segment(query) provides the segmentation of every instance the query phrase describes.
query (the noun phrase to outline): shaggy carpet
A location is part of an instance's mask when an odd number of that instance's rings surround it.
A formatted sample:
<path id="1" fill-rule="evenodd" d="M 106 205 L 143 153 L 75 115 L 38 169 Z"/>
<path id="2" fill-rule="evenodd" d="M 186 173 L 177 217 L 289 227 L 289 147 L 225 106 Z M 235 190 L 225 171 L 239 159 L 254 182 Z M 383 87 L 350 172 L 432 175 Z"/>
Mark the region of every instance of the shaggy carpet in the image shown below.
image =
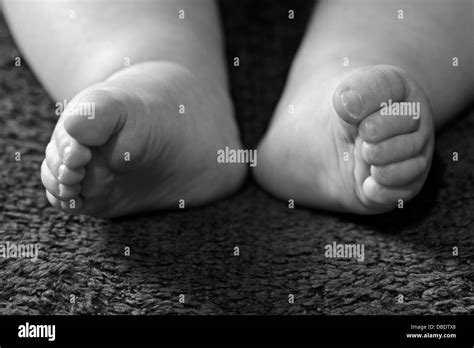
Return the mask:
<path id="1" fill-rule="evenodd" d="M 156 213 L 115 220 L 108 220 L 66 215 L 51 208 L 46 201 L 39 174 L 41 161 L 55 123 L 54 103 L 37 81 L 24 60 L 20 68 L 14 65 L 15 57 L 21 56 L 10 35 L 4 21 L 0 22 L 0 243 L 40 243 L 39 258 L 36 262 L 26 259 L 0 258 L 0 314 L 382 314 L 474 314 L 473 271 L 474 152 L 474 113 L 469 110 L 437 135 L 436 153 L 431 174 L 421 194 L 404 208 L 383 216 L 365 217 L 328 213 L 300 208 L 292 209 L 260 190 L 250 178 L 240 192 L 229 198 L 199 209 Z M 296 17 L 293 21 L 287 18 L 288 2 L 268 0 L 258 1 L 222 1 L 221 7 L 226 35 L 230 79 L 238 117 L 246 147 L 254 147 L 263 133 L 284 85 L 289 66 L 301 39 L 312 5 L 310 1 L 291 1 Z M 324 258 L 324 246 L 333 242 L 365 244 L 365 261 Z M 233 67 L 231 63 L 236 56 L 240 57 L 240 67 Z M 459 161 L 452 161 L 453 152 L 459 153 Z M 179 301 L 179 294 L 185 294 L 184 304 Z M 14 160 L 17 152 L 21 153 L 21 161 Z M 288 301 L 290 293 L 294 295 L 294 304 Z M 453 255 L 453 247 L 458 247 L 459 255 Z M 234 256 L 235 246 L 239 248 L 240 255 Z M 124 255 L 128 246 L 131 255 Z"/>

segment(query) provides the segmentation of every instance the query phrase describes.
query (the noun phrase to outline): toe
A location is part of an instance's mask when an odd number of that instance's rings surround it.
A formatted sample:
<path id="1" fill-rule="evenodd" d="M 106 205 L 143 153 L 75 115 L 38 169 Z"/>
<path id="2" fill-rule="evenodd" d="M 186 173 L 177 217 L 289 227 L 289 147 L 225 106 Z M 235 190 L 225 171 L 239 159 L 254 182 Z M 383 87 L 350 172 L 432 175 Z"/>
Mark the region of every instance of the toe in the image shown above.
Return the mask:
<path id="1" fill-rule="evenodd" d="M 44 186 L 50 193 L 52 195 L 56 198 L 60 200 L 66 200 L 74 197 L 78 195 L 81 190 L 81 186 L 78 184 L 72 186 L 60 184 L 57 178 L 54 176 L 46 163 L 46 159 L 42 164 L 41 169 L 41 179 Z"/>
<path id="2" fill-rule="evenodd" d="M 61 202 L 55 197 L 47 190 L 45 190 L 47 199 L 52 206 L 57 209 L 61 209 Z"/>
<path id="3" fill-rule="evenodd" d="M 67 165 L 70 169 L 78 169 L 83 167 L 87 165 L 91 161 L 92 153 L 89 147 L 80 144 L 72 138 L 69 145 L 65 147 L 62 156 L 63 163 Z"/>
<path id="4" fill-rule="evenodd" d="M 400 199 L 406 201 L 414 197 L 421 189 L 423 183 L 424 182 L 420 180 L 413 183 L 411 185 L 400 188 L 393 188 L 382 185 L 375 181 L 375 180 L 372 176 L 368 176 L 363 183 L 362 187 L 365 197 L 370 201 L 377 204 L 388 206 L 395 206 Z"/>
<path id="5" fill-rule="evenodd" d="M 397 135 L 404 134 L 416 131 L 418 128 L 420 123 L 419 119 L 416 119 L 411 116 L 381 116 L 380 111 L 371 115 L 362 121 L 359 127 L 359 133 L 363 140 L 367 142 L 376 143 Z"/>
<path id="6" fill-rule="evenodd" d="M 74 185 L 79 183 L 84 179 L 86 171 L 84 167 L 82 167 L 78 169 L 72 169 L 65 165 L 66 164 L 61 164 L 58 169 L 58 177 L 57 177 L 60 183 L 66 185 Z"/>
<path id="7" fill-rule="evenodd" d="M 66 131 L 64 128 L 64 123 L 62 118 L 60 118 L 60 119 L 56 125 L 55 130 L 54 128 L 53 138 L 57 147 L 57 151 L 60 156 L 62 157 L 63 152 L 66 147 L 70 146 L 71 142 L 73 139 Z"/>
<path id="8" fill-rule="evenodd" d="M 90 149 L 79 144 L 75 140 L 71 140 L 71 146 L 66 146 L 62 159 L 58 152 L 58 147 L 51 143 L 49 143 L 46 149 L 46 163 L 52 174 L 62 183 L 68 185 L 78 184 L 84 178 L 85 172 L 85 166 L 91 161 L 91 151 Z"/>
<path id="9" fill-rule="evenodd" d="M 408 86 L 399 68 L 381 65 L 358 69 L 342 81 L 336 90 L 333 96 L 333 105 L 338 115 L 345 121 L 351 124 L 358 124 L 366 117 L 380 109 L 382 103 L 390 99 L 394 101 L 400 101 L 405 99 L 408 94 Z"/>
<path id="10" fill-rule="evenodd" d="M 62 163 L 62 160 L 58 153 L 56 145 L 55 145 L 51 142 L 47 145 L 45 153 L 45 161 L 51 173 L 56 177 L 58 177 L 58 170 Z"/>
<path id="11" fill-rule="evenodd" d="M 53 138 L 54 137 L 57 148 L 57 152 L 61 158 L 63 163 L 67 164 L 71 168 L 79 168 L 85 166 L 90 161 L 91 157 L 91 151 L 89 147 L 82 145 L 67 133 L 63 126 L 63 122 L 59 122 L 54 132 Z"/>
<path id="12" fill-rule="evenodd" d="M 411 133 L 395 136 L 378 143 L 369 143 L 364 141 L 362 144 L 361 149 L 362 156 L 365 162 L 372 165 L 384 165 L 402 161 L 414 157 L 422 152 L 423 149 L 429 138 L 422 132 Z"/>
<path id="13" fill-rule="evenodd" d="M 371 166 L 371 175 L 378 184 L 390 187 L 398 187 L 408 185 L 420 177 L 427 172 L 429 164 L 425 157 L 421 155 L 404 161 L 383 166 Z"/>
<path id="14" fill-rule="evenodd" d="M 62 201 L 66 201 L 71 199 L 74 198 L 80 194 L 81 190 L 81 185 L 79 184 L 73 185 L 69 185 L 59 184 L 58 186 L 58 190 L 59 194 L 56 197 Z"/>
<path id="15" fill-rule="evenodd" d="M 118 91 L 103 88 L 99 89 L 91 88 L 80 93 L 71 103 L 72 105 L 66 109 L 63 115 L 65 117 L 64 122 L 65 131 L 81 144 L 88 146 L 101 146 L 106 143 L 113 133 L 119 130 L 125 121 L 126 117 L 126 108 L 124 103 L 114 96 L 114 92 L 118 93 Z M 76 111 L 81 110 L 81 112 Z"/>
<path id="16" fill-rule="evenodd" d="M 58 181 L 49 168 L 46 162 L 46 160 L 44 160 L 41 166 L 41 179 L 44 186 L 49 192 L 55 196 L 59 196 L 59 183 Z"/>

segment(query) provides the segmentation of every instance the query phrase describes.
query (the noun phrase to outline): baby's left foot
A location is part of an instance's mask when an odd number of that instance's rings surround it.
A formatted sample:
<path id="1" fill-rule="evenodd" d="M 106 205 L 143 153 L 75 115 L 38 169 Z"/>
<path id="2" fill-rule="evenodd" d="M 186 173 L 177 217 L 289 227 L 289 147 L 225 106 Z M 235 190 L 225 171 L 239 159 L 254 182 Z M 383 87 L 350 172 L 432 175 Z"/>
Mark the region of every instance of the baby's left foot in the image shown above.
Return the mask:
<path id="1" fill-rule="evenodd" d="M 434 145 L 434 128 L 430 106 L 426 96 L 420 85 L 405 71 L 396 67 L 379 65 L 359 68 L 343 74 L 337 72 L 324 79 L 319 76 L 300 76 L 300 80 L 290 83 L 274 117 L 273 122 L 258 149 L 259 163 L 254 172 L 259 183 L 270 192 L 286 200 L 294 199 L 295 203 L 312 207 L 361 214 L 375 214 L 389 211 L 402 202 L 412 199 L 421 189 L 429 171 Z"/>
<path id="2" fill-rule="evenodd" d="M 140 63 L 124 68 L 105 80 L 89 87 L 77 94 L 58 120 L 41 169 L 41 178 L 46 190 L 47 198 L 52 206 L 65 212 L 109 218 L 150 211 L 197 206 L 225 196 L 238 188 L 245 175 L 245 164 L 223 165 L 217 162 L 217 151 L 225 147 L 240 148 L 240 143 L 227 92 L 218 79 L 208 80 L 198 78 L 193 71 L 177 63 L 154 61 Z"/>

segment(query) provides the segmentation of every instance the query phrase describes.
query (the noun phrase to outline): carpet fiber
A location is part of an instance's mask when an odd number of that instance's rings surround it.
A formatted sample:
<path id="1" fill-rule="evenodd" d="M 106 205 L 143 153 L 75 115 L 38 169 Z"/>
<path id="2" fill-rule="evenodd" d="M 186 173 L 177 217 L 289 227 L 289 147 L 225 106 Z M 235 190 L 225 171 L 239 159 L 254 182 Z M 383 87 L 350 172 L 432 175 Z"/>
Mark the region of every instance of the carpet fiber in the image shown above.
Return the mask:
<path id="1" fill-rule="evenodd" d="M 383 216 L 363 217 L 327 213 L 300 208 L 294 209 L 262 192 L 250 178 L 244 188 L 232 197 L 202 208 L 182 211 L 155 213 L 111 221 L 80 216 L 70 216 L 53 210 L 46 201 L 39 174 L 41 161 L 55 123 L 54 103 L 37 81 L 24 60 L 21 67 L 14 67 L 14 60 L 20 53 L 13 42 L 4 22 L 0 19 L 0 243 L 40 243 L 39 259 L 35 262 L 27 259 L 0 259 L 0 314 L 393 314 L 451 314 L 474 313 L 473 270 L 474 152 L 474 112 L 467 112 L 437 135 L 436 155 L 429 179 L 421 194 L 404 208 Z M 237 114 L 246 147 L 254 148 L 267 125 L 284 84 L 286 75 L 302 36 L 312 5 L 307 1 L 291 1 L 297 17 L 292 21 L 287 19 L 288 1 L 246 1 L 220 3 L 227 40 L 228 65 Z M 365 262 L 324 258 L 324 245 L 334 243 L 359 243 L 365 245 Z M 236 56 L 240 57 L 240 67 L 233 67 L 231 63 Z M 459 161 L 452 162 L 452 152 L 459 152 Z M 287 299 L 290 293 L 296 298 L 292 305 Z M 179 294 L 185 294 L 185 303 L 179 303 Z M 15 161 L 15 152 L 21 153 L 21 161 Z M 126 247 L 130 247 L 130 256 L 123 255 Z M 234 256 L 234 247 L 239 247 L 240 255 Z M 459 255 L 453 256 L 453 247 L 458 247 Z"/>

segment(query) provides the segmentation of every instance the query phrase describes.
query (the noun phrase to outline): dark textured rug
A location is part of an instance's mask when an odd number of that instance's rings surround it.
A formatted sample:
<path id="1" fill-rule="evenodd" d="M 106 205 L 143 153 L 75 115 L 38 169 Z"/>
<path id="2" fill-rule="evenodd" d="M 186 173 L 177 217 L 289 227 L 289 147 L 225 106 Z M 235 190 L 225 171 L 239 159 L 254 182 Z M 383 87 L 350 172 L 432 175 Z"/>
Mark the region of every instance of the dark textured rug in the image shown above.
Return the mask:
<path id="1" fill-rule="evenodd" d="M 299 208 L 291 209 L 259 190 L 250 178 L 242 191 L 232 197 L 203 208 L 176 212 L 158 213 L 112 221 L 65 215 L 49 207 L 45 198 L 39 175 L 45 147 L 55 124 L 54 105 L 26 65 L 14 67 L 14 58 L 20 55 L 2 20 L 0 28 L 0 243 L 40 243 L 39 261 L 0 258 L 0 314 L 164 314 L 451 314 L 474 313 L 473 268 L 474 155 L 473 150 L 474 113 L 468 112 L 438 134 L 435 161 L 427 184 L 417 199 L 393 213 L 375 217 L 361 217 L 331 214 Z M 296 10 L 296 20 L 287 20 L 288 2 L 246 0 L 221 4 L 225 23 L 228 59 L 240 56 L 240 68 L 229 68 L 236 108 L 246 147 L 253 147 L 263 133 L 283 87 L 288 69 L 301 38 L 311 6 L 309 1 L 291 1 L 291 7 Z M 342 243 L 360 243 L 365 245 L 365 262 L 324 258 L 324 244 L 335 242 Z M 459 152 L 459 161 L 452 162 L 452 152 Z M 15 152 L 21 152 L 21 161 L 15 161 Z M 185 303 L 179 303 L 179 294 L 185 294 Z M 288 303 L 289 294 L 294 294 L 295 303 Z M 236 245 L 240 251 L 240 256 L 233 256 Z M 459 256 L 453 255 L 453 247 L 459 248 Z M 130 247 L 130 256 L 123 255 L 126 247 Z"/>

